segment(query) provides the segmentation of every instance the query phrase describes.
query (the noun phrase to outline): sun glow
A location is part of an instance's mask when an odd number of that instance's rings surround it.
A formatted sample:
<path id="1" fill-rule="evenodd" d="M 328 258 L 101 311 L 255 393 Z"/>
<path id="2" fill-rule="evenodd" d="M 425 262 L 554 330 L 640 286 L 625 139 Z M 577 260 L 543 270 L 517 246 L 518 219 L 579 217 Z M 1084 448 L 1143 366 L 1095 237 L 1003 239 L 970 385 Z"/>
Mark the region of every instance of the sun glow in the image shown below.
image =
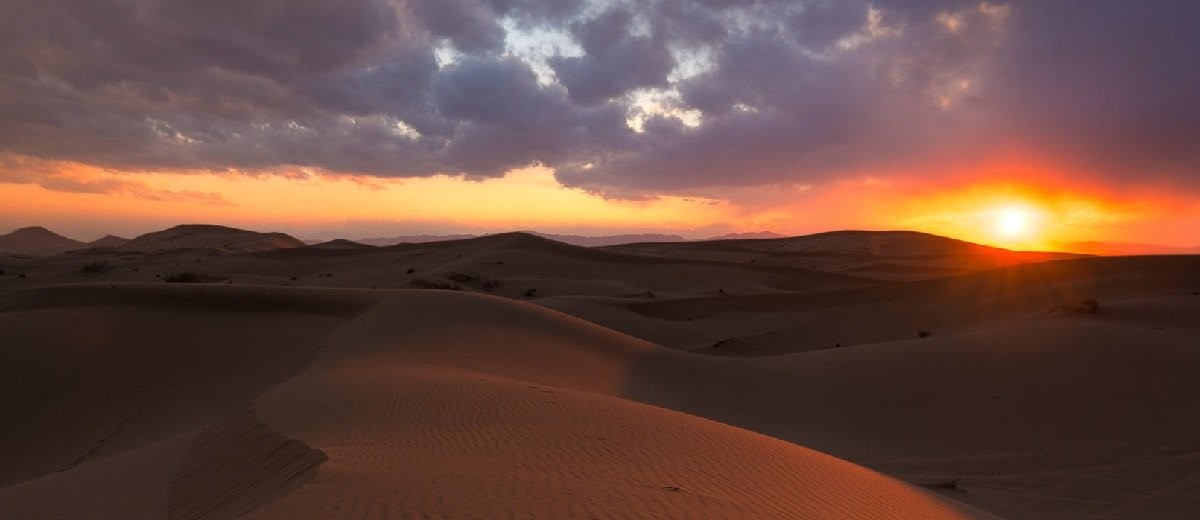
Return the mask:
<path id="1" fill-rule="evenodd" d="M 996 211 L 994 217 L 994 227 L 996 232 L 1002 237 L 1009 239 L 1019 239 L 1027 237 L 1032 231 L 1032 227 L 1034 219 L 1034 211 L 1026 207 L 1018 206 L 1011 206 L 1002 208 Z"/>

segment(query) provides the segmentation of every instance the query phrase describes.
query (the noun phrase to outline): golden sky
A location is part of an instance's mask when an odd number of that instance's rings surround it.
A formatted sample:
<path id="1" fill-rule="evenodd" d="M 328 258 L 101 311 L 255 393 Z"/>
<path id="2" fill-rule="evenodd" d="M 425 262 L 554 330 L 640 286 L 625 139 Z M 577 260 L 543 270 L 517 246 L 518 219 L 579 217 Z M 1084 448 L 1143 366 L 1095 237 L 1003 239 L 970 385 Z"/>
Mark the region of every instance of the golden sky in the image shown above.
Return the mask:
<path id="1" fill-rule="evenodd" d="M 939 180 L 892 173 L 881 180 L 868 176 L 816 186 L 780 185 L 710 191 L 707 196 L 660 196 L 644 200 L 611 199 L 560 185 L 548 168 L 521 168 L 501 178 L 474 181 L 445 176 L 397 180 L 293 170 L 260 175 L 202 172 L 150 173 L 120 172 L 70 163 L 34 163 L 41 172 L 35 183 L 0 183 L 0 198 L 5 204 L 0 227 L 43 225 L 84 240 L 108 234 L 134 235 L 180 223 L 213 223 L 262 230 L 281 230 L 303 237 L 370 237 L 409 234 L 480 233 L 521 230 L 599 235 L 632 232 L 676 233 L 694 239 L 732 232 L 772 231 L 792 235 L 839 229 L 911 229 L 1015 249 L 1069 249 L 1069 243 L 1093 240 L 1195 246 L 1200 216 L 1200 202 L 1161 191 L 1117 192 L 1070 181 L 1034 167 L 1005 164 Z"/>

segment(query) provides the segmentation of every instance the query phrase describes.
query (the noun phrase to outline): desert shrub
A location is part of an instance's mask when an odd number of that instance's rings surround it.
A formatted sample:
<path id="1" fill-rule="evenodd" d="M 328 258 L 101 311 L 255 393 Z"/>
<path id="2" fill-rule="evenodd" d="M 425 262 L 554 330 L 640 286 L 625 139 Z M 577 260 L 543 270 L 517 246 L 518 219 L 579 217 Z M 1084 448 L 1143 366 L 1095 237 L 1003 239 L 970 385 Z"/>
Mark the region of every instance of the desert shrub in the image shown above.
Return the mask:
<path id="1" fill-rule="evenodd" d="M 164 281 L 168 283 L 202 283 L 211 281 L 214 279 L 206 274 L 197 272 L 188 271 L 171 274 L 163 278 Z"/>
<path id="2" fill-rule="evenodd" d="M 1064 303 L 1051 308 L 1052 313 L 1089 314 L 1098 314 L 1100 306 L 1097 299 L 1089 297 L 1084 298 L 1078 298 Z"/>
<path id="3" fill-rule="evenodd" d="M 85 275 L 103 274 L 110 271 L 114 268 L 106 261 L 94 261 L 80 267 L 80 274 Z"/>
<path id="4" fill-rule="evenodd" d="M 924 329 L 919 329 L 918 332 L 917 337 L 920 338 L 926 338 L 932 335 L 932 332 Z"/>
<path id="5" fill-rule="evenodd" d="M 488 292 L 493 292 L 502 285 L 502 282 L 479 275 L 473 274 L 455 273 L 446 277 L 451 281 L 460 284 L 472 287 Z"/>
<path id="6" fill-rule="evenodd" d="M 411 284 L 416 287 L 429 289 L 460 291 L 464 288 L 460 285 L 451 281 L 437 278 L 425 277 L 419 277 L 412 280 Z"/>

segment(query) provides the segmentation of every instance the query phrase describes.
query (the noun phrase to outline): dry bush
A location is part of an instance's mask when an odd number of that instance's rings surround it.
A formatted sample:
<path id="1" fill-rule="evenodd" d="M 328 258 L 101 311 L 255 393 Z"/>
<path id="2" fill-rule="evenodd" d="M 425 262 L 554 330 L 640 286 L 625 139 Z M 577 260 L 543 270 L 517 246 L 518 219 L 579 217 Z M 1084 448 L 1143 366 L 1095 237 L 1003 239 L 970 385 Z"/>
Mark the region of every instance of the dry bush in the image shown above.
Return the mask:
<path id="1" fill-rule="evenodd" d="M 1100 305 L 1096 298 L 1087 297 L 1083 298 L 1078 298 L 1050 308 L 1052 313 L 1087 314 L 1098 314 Z"/>
<path id="2" fill-rule="evenodd" d="M 113 266 L 106 261 L 96 261 L 84 265 L 79 269 L 80 274 L 87 276 L 88 275 L 102 274 L 113 270 Z"/>
<path id="3" fill-rule="evenodd" d="M 216 279 L 204 273 L 188 271 L 171 274 L 163 278 L 164 281 L 168 283 L 203 283 L 215 281 Z"/>

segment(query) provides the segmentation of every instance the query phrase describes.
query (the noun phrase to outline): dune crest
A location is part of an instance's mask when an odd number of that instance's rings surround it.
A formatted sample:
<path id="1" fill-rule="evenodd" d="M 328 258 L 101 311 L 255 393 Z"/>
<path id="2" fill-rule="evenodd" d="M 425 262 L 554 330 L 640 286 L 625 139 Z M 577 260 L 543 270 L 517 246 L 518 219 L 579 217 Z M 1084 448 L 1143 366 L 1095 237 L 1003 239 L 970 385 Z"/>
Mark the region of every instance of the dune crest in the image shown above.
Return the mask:
<path id="1" fill-rule="evenodd" d="M 316 351 L 285 339 L 272 356 L 308 365 L 301 375 L 262 393 L 247 387 L 261 425 L 232 403 L 224 406 L 224 417 L 183 433 L 192 439 L 185 448 L 175 443 L 174 486 L 133 502 L 131 512 L 163 508 L 175 518 L 226 518 L 249 509 L 251 518 L 317 517 L 388 511 L 397 515 L 488 515 L 506 512 L 533 517 L 645 515 L 648 511 L 678 511 L 699 518 L 984 518 L 988 516 L 853 464 L 738 428 L 623 399 L 631 365 L 657 347 L 545 309 L 493 297 L 441 292 L 314 291 L 306 289 L 91 285 L 33 291 L 9 300 L 0 314 L 12 325 L 40 313 L 92 313 L 109 308 L 110 336 L 93 339 L 89 350 L 122 343 L 146 323 L 129 291 L 184 305 L 193 300 L 217 310 L 216 300 L 261 302 L 258 311 L 277 315 L 275 324 L 256 320 L 255 329 L 287 327 L 313 316 L 312 302 L 327 298 L 333 306 L 321 314 L 335 316 Z M 55 496 L 69 506 L 80 478 L 139 454 L 143 448 L 126 445 L 133 450 L 103 453 L 71 470 L 0 489 L 0 511 L 16 511 L 33 496 Z M 164 426 L 215 415 L 195 409 L 192 419 L 149 413 L 141 428 L 167 434 L 147 441 L 160 443 L 171 438 Z M 247 327 L 213 311 L 199 311 L 210 333 Z M 250 490 L 238 486 L 230 464 L 252 462 L 259 476 Z M 161 379 L 146 389 L 154 396 L 187 391 Z M 213 370 L 193 384 L 213 388 L 228 376 Z M 335 310 L 355 300 L 374 300 L 350 316 Z M 307 485 L 294 486 L 313 469 L 322 452 L 328 456 Z M 120 511 L 124 497 L 116 495 L 100 509 Z M 157 329 L 147 339 L 170 337 L 170 329 Z M 290 487 L 294 491 L 275 501 L 262 501 Z M 332 503 L 344 503 L 352 509 L 326 510 Z M 436 334 L 449 327 L 462 335 Z M 293 297 L 307 303 L 280 304 Z"/>
<path id="2" fill-rule="evenodd" d="M 0 375 L 0 406 L 17 429 L 0 430 L 0 516 L 43 518 L 292 517 L 401 516 L 637 517 L 660 512 L 702 518 L 1027 518 L 1190 519 L 1200 497 L 1192 475 L 1200 403 L 1195 338 L 1200 336 L 1200 256 L 1069 258 L 1001 251 L 926 235 L 855 232 L 821 236 L 819 249 L 782 250 L 812 238 L 718 242 L 632 252 L 578 247 L 519 232 L 438 243 L 372 247 L 342 242 L 262 251 L 193 248 L 156 252 L 92 249 L 49 257 L 7 259 L 0 267 Z M 918 276 L 906 281 L 876 274 L 881 267 Z M 819 258 L 829 263 L 815 268 L 797 264 Z"/>

